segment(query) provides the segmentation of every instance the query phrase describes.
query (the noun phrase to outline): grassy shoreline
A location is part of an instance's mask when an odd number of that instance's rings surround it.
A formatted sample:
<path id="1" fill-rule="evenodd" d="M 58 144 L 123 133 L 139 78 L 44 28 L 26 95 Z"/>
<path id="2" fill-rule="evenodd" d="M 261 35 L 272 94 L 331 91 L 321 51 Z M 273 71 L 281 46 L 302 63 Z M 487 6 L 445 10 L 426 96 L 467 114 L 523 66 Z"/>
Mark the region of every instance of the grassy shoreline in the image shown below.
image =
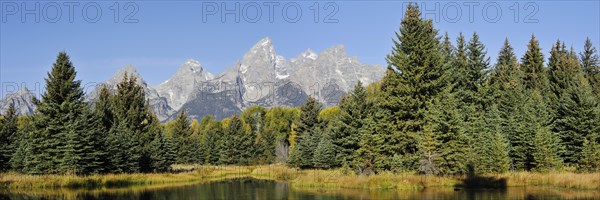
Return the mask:
<path id="1" fill-rule="evenodd" d="M 251 178 L 286 182 L 295 188 L 348 189 L 377 190 L 421 190 L 427 188 L 451 188 L 478 187 L 495 188 L 518 187 L 548 187 L 568 189 L 600 190 L 600 173 L 586 173 L 558 172 L 548 173 L 514 172 L 478 177 L 457 176 L 453 177 L 440 177 L 426 176 L 409 173 L 398 174 L 386 173 L 369 176 L 361 176 L 343 173 L 341 169 L 325 170 L 300 170 L 280 165 L 265 165 L 261 166 L 174 166 L 189 172 L 154 174 L 116 174 L 85 176 L 61 175 L 27 175 L 15 173 L 8 173 L 0 174 L 0 188 L 17 189 L 54 189 L 58 188 L 85 189 L 104 189 L 147 186 L 163 186 L 187 184 L 192 184 L 238 178 Z"/>

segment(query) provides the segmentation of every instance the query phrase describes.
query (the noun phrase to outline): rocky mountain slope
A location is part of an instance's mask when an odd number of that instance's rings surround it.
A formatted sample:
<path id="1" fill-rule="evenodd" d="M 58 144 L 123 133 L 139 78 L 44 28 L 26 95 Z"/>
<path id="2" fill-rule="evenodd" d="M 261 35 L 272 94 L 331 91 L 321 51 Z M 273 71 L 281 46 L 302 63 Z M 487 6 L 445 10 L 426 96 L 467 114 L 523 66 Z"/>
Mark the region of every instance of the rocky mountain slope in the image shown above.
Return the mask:
<path id="1" fill-rule="evenodd" d="M 331 47 L 318 54 L 309 49 L 294 58 L 287 60 L 282 55 L 277 55 L 272 41 L 268 38 L 263 38 L 248 50 L 235 65 L 228 68 L 221 74 L 214 75 L 204 70 L 199 62 L 191 59 L 180 65 L 176 73 L 163 83 L 153 86 L 147 84 L 132 65 L 125 66 L 105 82 L 111 89 L 116 90 L 116 84 L 121 81 L 125 73 L 136 75 L 138 83 L 144 87 L 147 99 L 161 121 L 173 119 L 179 111 L 184 111 L 193 118 L 201 118 L 206 115 L 212 115 L 218 119 L 228 117 L 254 105 L 259 105 L 267 107 L 278 106 L 292 107 L 302 105 L 310 94 L 327 106 L 336 105 L 342 95 L 351 90 L 359 80 L 365 85 L 369 84 L 382 78 L 385 71 L 383 67 L 376 65 L 363 64 L 355 57 L 348 56 L 343 45 Z M 9 107 L 4 101 L 19 102 L 18 107 L 24 112 L 33 112 L 32 103 L 20 100 L 21 96 L 7 95 L 0 108 Z M 92 103 L 97 97 L 99 87 L 88 93 L 85 98 Z"/>
<path id="2" fill-rule="evenodd" d="M 26 87 L 22 87 L 19 91 L 11 93 L 6 94 L 0 101 L 0 114 L 5 114 L 9 107 L 12 102 L 14 104 L 18 115 L 28 115 L 33 114 L 35 109 L 35 105 L 33 101 L 34 95 L 33 93 L 29 91 Z"/>

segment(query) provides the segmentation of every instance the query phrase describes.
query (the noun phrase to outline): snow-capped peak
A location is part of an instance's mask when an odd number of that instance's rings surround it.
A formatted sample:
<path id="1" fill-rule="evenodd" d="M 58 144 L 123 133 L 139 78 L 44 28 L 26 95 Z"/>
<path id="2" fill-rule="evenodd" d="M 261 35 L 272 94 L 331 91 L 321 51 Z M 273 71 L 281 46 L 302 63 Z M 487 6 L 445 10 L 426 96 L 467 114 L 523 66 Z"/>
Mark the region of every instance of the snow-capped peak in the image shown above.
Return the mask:
<path id="1" fill-rule="evenodd" d="M 307 58 L 312 60 L 316 60 L 318 57 L 318 55 L 313 51 L 309 48 L 310 49 L 308 49 L 303 53 L 300 55 L 304 58 Z"/>

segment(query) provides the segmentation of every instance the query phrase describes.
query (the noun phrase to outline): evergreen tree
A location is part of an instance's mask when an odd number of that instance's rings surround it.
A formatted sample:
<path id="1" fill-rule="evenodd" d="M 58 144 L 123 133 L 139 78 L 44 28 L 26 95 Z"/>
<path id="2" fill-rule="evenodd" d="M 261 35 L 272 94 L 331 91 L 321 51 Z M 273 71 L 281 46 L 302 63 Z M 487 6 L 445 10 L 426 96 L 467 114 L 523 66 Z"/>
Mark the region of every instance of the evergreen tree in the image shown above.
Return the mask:
<path id="1" fill-rule="evenodd" d="M 202 129 L 204 133 L 203 133 L 201 139 L 200 137 L 201 143 L 200 148 L 203 149 L 203 155 L 200 155 L 203 163 L 208 164 L 217 164 L 219 159 L 219 154 L 220 152 L 219 145 L 222 141 L 220 137 L 222 132 L 221 126 L 219 122 L 211 119 L 213 117 L 207 116 L 203 118 L 202 122 L 206 122 L 204 128 Z"/>
<path id="2" fill-rule="evenodd" d="M 462 174 L 466 172 L 467 161 L 469 149 L 469 142 L 465 134 L 465 123 L 458 107 L 459 103 L 454 94 L 450 92 L 451 88 L 449 87 L 437 98 L 428 105 L 427 120 L 429 122 L 432 133 L 422 133 L 425 134 L 434 134 L 435 137 L 424 135 L 422 141 L 438 144 L 435 146 L 426 145 L 429 152 L 421 152 L 422 155 L 427 155 L 421 163 L 435 164 L 436 173 L 447 174 Z M 431 163 L 433 158 L 435 154 L 435 163 Z M 468 127 L 478 127 L 472 125 Z"/>
<path id="3" fill-rule="evenodd" d="M 120 135 L 127 138 L 118 140 L 125 140 L 117 143 L 126 142 L 129 147 L 126 153 L 128 157 L 126 162 L 136 162 L 134 163 L 128 163 L 124 166 L 129 166 L 126 172 L 149 172 L 153 171 L 151 165 L 151 149 L 150 145 L 158 131 L 153 131 L 158 124 L 154 122 L 156 118 L 149 107 L 148 102 L 146 102 L 145 93 L 143 87 L 138 84 L 137 77 L 125 74 L 121 82 L 117 84 L 117 90 L 114 96 L 113 111 L 116 123 L 113 126 L 114 131 L 119 131 L 112 136 Z"/>
<path id="4" fill-rule="evenodd" d="M 177 163 L 191 163 L 191 162 L 195 156 L 191 154 L 196 150 L 192 149 L 194 141 L 191 136 L 192 132 L 190 125 L 190 121 L 188 120 L 187 116 L 183 110 L 178 116 L 174 122 L 173 130 L 172 132 L 174 140 L 175 138 L 176 159 L 175 159 Z"/>
<path id="5" fill-rule="evenodd" d="M 360 136 L 359 132 L 362 128 L 366 115 L 367 105 L 366 100 L 367 94 L 360 80 L 355 86 L 353 90 L 343 97 L 339 103 L 339 107 L 341 112 L 334 122 L 330 124 L 326 131 L 330 136 L 337 152 L 335 158 L 334 166 L 340 166 L 344 164 L 348 165 L 353 159 L 353 154 L 359 147 Z"/>
<path id="6" fill-rule="evenodd" d="M 489 57 L 486 57 L 487 52 L 485 51 L 485 47 L 483 43 L 479 40 L 479 36 L 474 32 L 473 35 L 467 46 L 468 68 L 467 73 L 468 79 L 468 83 L 467 88 L 475 93 L 474 96 L 482 85 L 487 75 L 487 71 L 486 71 L 489 67 Z"/>
<path id="7" fill-rule="evenodd" d="M 298 134 L 296 141 L 297 145 L 296 150 L 292 151 L 296 154 L 294 159 L 292 165 L 303 168 L 308 168 L 313 167 L 313 155 L 316 148 L 319 142 L 319 136 L 317 131 L 322 127 L 322 122 L 319 120 L 318 115 L 321 109 L 321 105 L 313 98 L 309 97 L 306 103 L 300 107 L 301 112 L 295 130 Z"/>
<path id="8" fill-rule="evenodd" d="M 243 156 L 240 152 L 247 150 L 241 145 L 244 138 L 245 132 L 241 119 L 235 114 L 230 120 L 226 128 L 224 129 L 220 144 L 218 148 L 220 152 L 220 156 L 218 162 L 220 164 L 238 164 L 242 162 Z"/>
<path id="9" fill-rule="evenodd" d="M 456 92 L 460 92 L 465 96 L 467 95 L 463 93 L 466 93 L 469 87 L 469 65 L 467 45 L 464 37 L 462 33 L 460 33 L 456 41 L 457 45 L 454 57 L 452 63 L 452 67 L 448 73 L 449 73 L 450 78 L 449 82 L 454 84 Z"/>
<path id="10" fill-rule="evenodd" d="M 323 134 L 321 137 L 319 142 L 315 150 L 313 160 L 314 166 L 318 168 L 322 168 L 327 169 L 332 167 L 335 165 L 336 157 L 335 159 L 336 154 L 335 147 L 330 136 L 327 134 Z"/>
<path id="11" fill-rule="evenodd" d="M 533 158 L 534 170 L 542 172 L 557 170 L 562 166 L 562 160 L 558 154 L 559 150 L 559 140 L 547 127 L 542 127 L 536 131 L 534 142 L 534 149 L 532 154 Z"/>
<path id="12" fill-rule="evenodd" d="M 575 164 L 579 162 L 582 151 L 584 139 L 594 134 L 599 130 L 600 116 L 597 99 L 592 96 L 592 89 L 585 78 L 578 61 L 574 53 L 566 49 L 565 45 L 557 41 L 552 48 L 549 63 L 549 71 L 548 75 L 550 82 L 551 90 L 554 96 L 554 100 L 551 105 L 555 112 L 555 118 L 552 131 L 559 134 L 565 151 L 561 155 L 567 164 Z"/>
<path id="13" fill-rule="evenodd" d="M 442 43 L 441 44 L 441 54 L 444 59 L 444 63 L 450 63 L 452 60 L 454 51 L 454 47 L 451 42 L 450 38 L 447 32 L 445 32 Z"/>
<path id="14" fill-rule="evenodd" d="M 553 125 L 553 130 L 560 135 L 560 137 L 564 151 L 561 155 L 567 164 L 575 164 L 579 162 L 581 157 L 584 139 L 600 131 L 600 112 L 596 100 L 591 93 L 590 89 L 584 85 L 580 85 L 579 87 L 574 87 L 567 89 L 560 99 L 556 118 Z"/>
<path id="15" fill-rule="evenodd" d="M 528 44 L 528 48 L 525 54 L 521 60 L 521 68 L 524 73 L 524 83 L 525 89 L 537 89 L 543 92 L 546 90 L 547 84 L 547 80 L 545 74 L 544 61 L 544 57 L 538 42 L 533 34 Z"/>
<path id="16" fill-rule="evenodd" d="M 596 49 L 589 38 L 586 39 L 583 52 L 580 53 L 580 57 L 581 65 L 586 76 L 594 92 L 597 96 L 600 102 L 600 59 Z"/>
<path id="17" fill-rule="evenodd" d="M 14 147 L 14 151 L 9 162 L 12 170 L 23 173 L 29 173 L 25 170 L 26 156 L 29 151 L 28 151 L 31 147 L 31 143 L 28 141 L 34 141 L 31 137 L 33 130 L 33 126 L 31 116 L 24 116 L 22 122 L 18 127 L 18 131 L 16 135 L 12 139 Z"/>
<path id="18" fill-rule="evenodd" d="M 502 119 L 499 112 L 497 105 L 492 105 L 486 112 L 484 121 L 485 123 L 483 132 L 475 136 L 474 150 L 476 157 L 474 160 L 476 173 L 502 173 L 508 171 L 510 167 L 509 148 L 509 143 L 505 135 L 502 131 L 501 124 Z"/>
<path id="19" fill-rule="evenodd" d="M 439 168 L 441 164 L 442 160 L 440 157 L 439 146 L 440 148 L 440 140 L 434 132 L 431 125 L 425 125 L 419 144 L 420 152 L 419 171 L 427 175 L 436 175 L 440 173 L 440 169 Z"/>
<path id="20" fill-rule="evenodd" d="M 171 165 L 175 163 L 177 155 L 175 147 L 172 138 L 168 135 L 164 133 L 160 133 L 155 136 L 156 138 L 153 140 L 151 145 L 152 149 L 152 153 L 151 157 L 153 161 L 152 164 L 152 168 L 154 172 L 166 172 L 171 169 Z"/>
<path id="21" fill-rule="evenodd" d="M 510 139 L 511 143 L 511 156 L 514 168 L 521 170 L 531 170 L 537 167 L 534 155 L 536 148 L 536 137 L 542 137 L 554 133 L 548 132 L 551 121 L 551 116 L 550 111 L 544 102 L 543 97 L 540 91 L 534 90 L 521 107 L 521 109 L 515 113 L 516 115 L 515 120 L 519 125 L 514 136 L 513 134 Z M 550 140 L 549 144 L 550 147 L 554 148 L 556 140 Z"/>
<path id="22" fill-rule="evenodd" d="M 10 168 L 10 161 L 17 147 L 16 144 L 18 135 L 17 131 L 17 118 L 18 116 L 15 110 L 14 103 L 10 103 L 9 107 L 2 117 L 3 117 L 0 126 L 1 127 L 0 132 L 0 172 L 8 171 Z"/>
<path id="23" fill-rule="evenodd" d="M 579 163 L 578 167 L 580 171 L 589 172 L 596 172 L 600 171 L 600 145 L 597 138 L 590 137 L 590 139 L 585 139 L 583 144 L 583 148 L 581 158 L 580 165 Z"/>
<path id="24" fill-rule="evenodd" d="M 88 174 L 99 170 L 96 162 L 88 163 L 89 160 L 96 160 L 97 152 L 96 147 L 99 141 L 94 141 L 94 138 L 99 138 L 99 132 L 90 127 L 91 125 L 88 121 L 92 115 L 87 114 L 87 105 L 83 100 L 83 92 L 80 81 L 76 80 L 76 72 L 67 54 L 61 51 L 46 79 L 46 91 L 42 96 L 41 101 L 35 100 L 37 116 L 33 117 L 33 132 L 28 142 L 30 146 L 25 154 L 24 171 L 35 174 L 50 173 L 54 174 L 59 173 L 67 173 Z"/>
<path id="25" fill-rule="evenodd" d="M 265 131 L 265 119 L 266 109 L 261 106 L 252 106 L 242 112 L 241 117 L 246 127 L 246 137 L 248 137 L 250 141 L 243 141 L 251 143 L 249 149 L 246 149 L 245 153 L 251 158 L 251 162 L 255 164 L 258 162 L 264 164 L 273 162 L 275 155 L 275 141 L 273 133 Z"/>
<path id="26" fill-rule="evenodd" d="M 402 21 L 400 29 L 396 34 L 397 38 L 393 40 L 394 46 L 391 53 L 387 56 L 388 68 L 381 85 L 384 97 L 375 105 L 382 113 L 374 115 L 378 127 L 371 127 L 371 131 L 387 129 L 385 132 L 377 133 L 387 139 L 381 153 L 389 158 L 395 155 L 406 157 L 416 154 L 418 150 L 416 140 L 425 120 L 426 103 L 438 94 L 445 86 L 446 82 L 445 77 L 446 73 L 443 64 L 437 32 L 434 28 L 431 20 L 425 20 L 416 5 L 410 4 Z M 390 169 L 389 159 L 380 165 L 380 167 Z"/>
<path id="27" fill-rule="evenodd" d="M 131 138 L 133 134 L 131 130 L 127 128 L 127 125 L 122 122 L 116 122 L 109 131 L 107 138 L 108 148 L 107 147 L 109 165 L 110 167 L 109 172 L 114 173 L 130 173 L 139 172 L 139 167 L 138 162 L 140 155 L 137 149 L 137 144 Z"/>

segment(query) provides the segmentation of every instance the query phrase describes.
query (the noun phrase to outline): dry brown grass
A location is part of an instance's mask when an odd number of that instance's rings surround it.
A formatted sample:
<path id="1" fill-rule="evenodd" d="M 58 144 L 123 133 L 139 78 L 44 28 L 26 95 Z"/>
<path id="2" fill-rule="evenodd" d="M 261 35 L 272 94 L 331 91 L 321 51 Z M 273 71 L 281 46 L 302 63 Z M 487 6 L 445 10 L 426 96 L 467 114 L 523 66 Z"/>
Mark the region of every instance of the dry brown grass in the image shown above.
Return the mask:
<path id="1" fill-rule="evenodd" d="M 293 187 L 300 188 L 349 189 L 380 190 L 420 190 L 426 188 L 445 188 L 458 187 L 465 182 L 466 177 L 445 177 L 427 176 L 411 173 L 403 173 L 399 174 L 385 173 L 369 176 L 362 176 L 344 173 L 342 169 L 322 170 L 301 170 L 281 165 L 239 166 L 225 166 L 181 165 L 173 167 L 187 172 L 177 173 L 149 174 L 118 174 L 83 176 L 59 175 L 46 175 L 38 176 L 13 173 L 0 174 L 0 187 L 22 188 L 114 188 L 136 186 L 215 181 L 226 179 L 249 177 L 253 178 L 289 182 Z M 512 172 L 503 174 L 483 176 L 492 180 L 506 180 L 505 186 L 511 187 L 539 186 L 570 189 L 581 189 L 600 190 L 600 173 L 590 173 L 584 174 L 569 172 L 535 173 L 530 172 Z"/>

